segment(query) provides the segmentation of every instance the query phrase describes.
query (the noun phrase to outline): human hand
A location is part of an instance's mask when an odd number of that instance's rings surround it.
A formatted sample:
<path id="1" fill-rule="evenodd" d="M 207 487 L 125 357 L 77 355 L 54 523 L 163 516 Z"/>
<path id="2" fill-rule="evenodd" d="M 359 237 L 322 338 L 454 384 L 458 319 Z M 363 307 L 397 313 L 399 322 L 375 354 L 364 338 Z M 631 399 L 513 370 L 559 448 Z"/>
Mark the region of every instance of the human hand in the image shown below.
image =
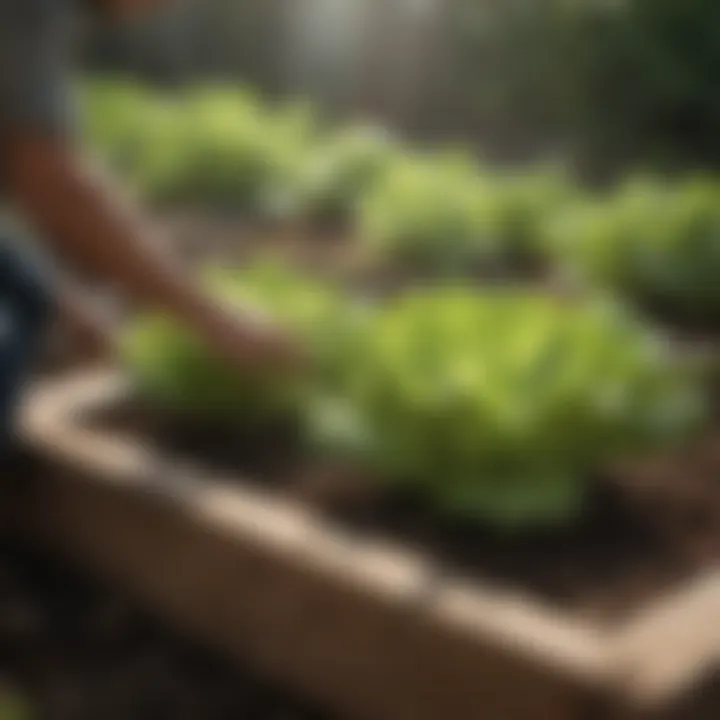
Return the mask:
<path id="1" fill-rule="evenodd" d="M 264 374 L 296 372 L 304 366 L 306 361 L 303 351 L 299 344 L 270 318 L 256 311 L 251 312 L 246 308 L 236 311 L 231 308 L 217 305 L 205 310 L 195 320 L 194 325 L 211 350 L 217 354 L 220 358 L 242 370 Z"/>

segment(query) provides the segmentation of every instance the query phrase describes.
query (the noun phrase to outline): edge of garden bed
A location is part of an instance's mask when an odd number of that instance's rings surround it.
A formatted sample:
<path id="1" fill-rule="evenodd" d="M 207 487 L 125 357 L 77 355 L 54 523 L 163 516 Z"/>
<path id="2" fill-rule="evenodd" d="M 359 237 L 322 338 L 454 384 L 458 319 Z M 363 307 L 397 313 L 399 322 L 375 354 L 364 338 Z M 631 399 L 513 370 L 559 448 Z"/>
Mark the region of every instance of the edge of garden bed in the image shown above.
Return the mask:
<path id="1" fill-rule="evenodd" d="M 553 608 L 509 590 L 439 576 L 439 568 L 419 554 L 403 548 L 358 539 L 306 508 L 160 457 L 130 438 L 95 429 L 82 418 L 121 399 L 126 389 L 122 375 L 100 368 L 45 382 L 34 389 L 25 410 L 22 427 L 28 444 L 47 461 L 48 472 L 22 492 L 17 507 L 24 528 L 107 576 L 186 631 L 351 718 L 382 720 L 429 720 L 484 716 L 515 720 L 580 718 L 592 707 L 622 708 L 631 715 L 666 703 L 690 687 L 718 658 L 720 634 L 712 620 L 720 614 L 720 576 L 711 573 L 637 614 L 634 620 L 612 633 L 574 621 Z"/>

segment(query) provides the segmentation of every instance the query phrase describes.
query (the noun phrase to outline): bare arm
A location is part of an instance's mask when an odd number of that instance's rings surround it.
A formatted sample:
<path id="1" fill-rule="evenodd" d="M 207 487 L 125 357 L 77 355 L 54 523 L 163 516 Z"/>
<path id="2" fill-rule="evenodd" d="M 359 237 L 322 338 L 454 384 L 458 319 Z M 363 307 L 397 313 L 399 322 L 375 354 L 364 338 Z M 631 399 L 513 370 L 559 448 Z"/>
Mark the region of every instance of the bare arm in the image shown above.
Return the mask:
<path id="1" fill-rule="evenodd" d="M 68 282 L 57 282 L 55 296 L 56 302 L 56 320 L 58 329 L 73 345 L 82 354 L 86 353 L 94 357 L 110 357 L 116 353 L 115 335 L 111 319 L 105 316 L 95 307 L 89 303 L 87 298 L 77 291 L 76 287 Z"/>
<path id="2" fill-rule="evenodd" d="M 132 203 L 117 191 L 64 141 L 49 137 L 15 134 L 0 150 L 6 162 L 8 184 L 14 199 L 62 255 L 75 264 L 93 270 L 107 279 L 114 281 L 135 301 L 167 311 L 199 332 L 216 351 L 228 359 L 248 367 L 282 365 L 294 359 L 294 351 L 286 337 L 252 312 L 229 311 L 218 305 L 199 290 L 178 263 L 153 241 L 148 226 Z"/>

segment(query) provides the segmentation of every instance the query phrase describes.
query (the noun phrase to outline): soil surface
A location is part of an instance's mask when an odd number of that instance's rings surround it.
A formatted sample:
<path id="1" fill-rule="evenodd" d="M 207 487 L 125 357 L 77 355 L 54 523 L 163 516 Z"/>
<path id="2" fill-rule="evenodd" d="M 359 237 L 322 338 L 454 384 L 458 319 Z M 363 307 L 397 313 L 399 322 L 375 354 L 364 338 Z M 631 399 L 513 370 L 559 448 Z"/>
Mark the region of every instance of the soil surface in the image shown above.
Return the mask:
<path id="1" fill-rule="evenodd" d="M 595 479 L 587 503 L 587 511 L 574 527 L 520 536 L 500 535 L 485 530 L 448 523 L 412 499 L 373 489 L 367 482 L 359 483 L 332 470 L 316 468 L 299 452 L 290 432 L 244 437 L 218 430 L 183 426 L 152 410 L 128 407 L 117 417 L 103 422 L 128 427 L 128 412 L 133 419 L 129 426 L 169 456 L 180 457 L 201 467 L 260 484 L 267 490 L 318 506 L 330 518 L 363 534 L 379 534 L 423 550 L 438 562 L 439 571 L 475 576 L 534 593 L 581 616 L 601 621 L 613 621 L 720 559 L 720 426 L 690 445 L 619 470 L 611 477 Z"/>
<path id="2" fill-rule="evenodd" d="M 0 716 L 9 720 L 26 720 L 25 715 L 5 715 L 4 700 L 19 697 L 29 708 L 28 720 L 240 720 L 327 720 L 331 719 L 247 672 L 235 668 L 182 639 L 111 590 L 81 575 L 54 556 L 0 539 Z"/>

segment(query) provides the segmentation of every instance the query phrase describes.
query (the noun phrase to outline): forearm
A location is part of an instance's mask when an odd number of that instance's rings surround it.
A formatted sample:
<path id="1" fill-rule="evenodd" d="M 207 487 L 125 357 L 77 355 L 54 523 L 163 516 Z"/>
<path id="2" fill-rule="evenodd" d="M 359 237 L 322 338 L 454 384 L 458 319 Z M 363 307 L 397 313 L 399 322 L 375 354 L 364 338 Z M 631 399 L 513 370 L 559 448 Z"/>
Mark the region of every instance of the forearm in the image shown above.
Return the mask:
<path id="1" fill-rule="evenodd" d="M 206 300 L 194 290 L 183 268 L 155 242 L 149 241 L 150 228 L 129 200 L 120 196 L 96 170 L 83 166 L 68 152 L 55 150 L 42 154 L 42 173 L 35 172 L 33 159 L 18 163 L 13 178 L 12 190 L 18 203 L 40 228 L 46 238 L 56 245 L 62 255 L 74 262 L 118 283 L 135 299 L 143 303 L 164 308 L 189 319 L 206 311 Z"/>
<path id="2" fill-rule="evenodd" d="M 94 352 L 106 353 L 113 353 L 115 349 L 115 343 L 112 319 L 103 312 L 104 308 L 98 307 L 68 282 L 63 280 L 56 283 L 55 290 L 55 301 L 57 325 L 62 335 L 84 348 L 88 348 Z"/>
<path id="3" fill-rule="evenodd" d="M 17 203 L 63 258 L 82 268 L 92 270 L 106 280 L 114 281 L 129 299 L 166 311 L 196 330 L 213 349 L 231 361 L 265 370 L 269 364 L 282 365 L 296 362 L 294 343 L 252 308 L 224 308 L 202 292 L 184 269 L 151 234 L 148 224 L 130 201 L 113 188 L 109 188 L 105 179 L 78 159 L 73 149 L 56 141 L 34 138 L 24 142 L 10 143 L 0 149 L 0 154 L 8 158 L 8 184 Z"/>

